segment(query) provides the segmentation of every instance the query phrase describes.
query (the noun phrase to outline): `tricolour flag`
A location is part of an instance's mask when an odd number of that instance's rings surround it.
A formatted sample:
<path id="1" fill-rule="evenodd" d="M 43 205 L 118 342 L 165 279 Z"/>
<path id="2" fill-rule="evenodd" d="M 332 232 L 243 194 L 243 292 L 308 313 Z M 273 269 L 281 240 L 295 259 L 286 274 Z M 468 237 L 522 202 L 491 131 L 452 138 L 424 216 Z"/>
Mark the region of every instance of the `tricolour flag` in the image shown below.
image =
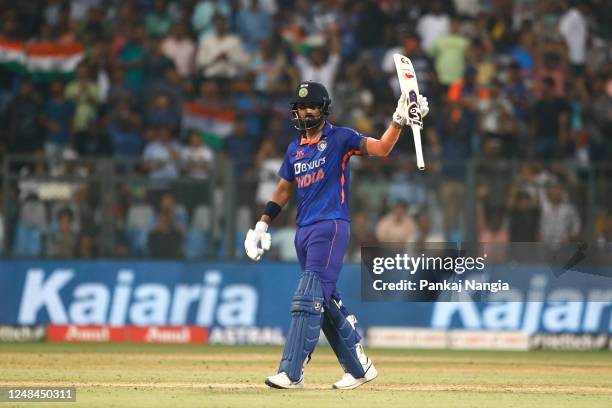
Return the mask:
<path id="1" fill-rule="evenodd" d="M 225 139 L 231 135 L 234 129 L 235 111 L 230 109 L 215 108 L 196 102 L 188 102 L 184 104 L 182 126 L 185 131 L 199 131 L 203 136 L 206 143 L 211 146 L 217 148 L 222 147 Z"/>
<path id="2" fill-rule="evenodd" d="M 28 44 L 17 42 L 12 42 L 0 40 L 0 64 L 10 69 L 22 72 L 26 72 L 35 77 L 59 75 L 72 75 L 84 57 L 84 52 L 83 47 L 79 44 L 39 43 Z"/>

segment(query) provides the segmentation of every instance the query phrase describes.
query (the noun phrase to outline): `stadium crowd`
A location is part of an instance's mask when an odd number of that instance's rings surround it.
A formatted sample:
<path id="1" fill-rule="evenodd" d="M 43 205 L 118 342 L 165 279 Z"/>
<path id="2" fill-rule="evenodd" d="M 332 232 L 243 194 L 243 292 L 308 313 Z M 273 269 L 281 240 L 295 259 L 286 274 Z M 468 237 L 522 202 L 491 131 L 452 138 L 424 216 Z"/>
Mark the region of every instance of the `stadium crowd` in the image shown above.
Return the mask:
<path id="1" fill-rule="evenodd" d="M 612 168 L 606 167 L 612 159 L 612 84 L 610 2 L 542 0 L 455 1 L 347 0 L 74 0 L 43 0 L 20 2 L 0 0 L 0 159 L 13 154 L 30 155 L 34 160 L 3 168 L 20 176 L 4 190 L 7 213 L 0 217 L 0 239 L 13 255 L 90 258 L 101 255 L 99 243 L 103 221 L 100 187 L 81 183 L 51 200 L 41 196 L 42 177 L 92 176 L 95 166 L 79 165 L 78 159 L 112 158 L 120 162 L 141 161 L 122 170 L 149 177 L 144 192 L 119 181 L 116 188 L 115 229 L 113 256 L 191 257 L 219 255 L 214 244 L 212 253 L 196 250 L 209 240 L 194 233 L 194 224 L 206 231 L 211 207 L 223 207 L 223 195 L 217 194 L 223 174 L 207 185 L 224 159 L 230 161 L 239 190 L 236 213 L 237 238 L 250 225 L 269 196 L 286 146 L 298 134 L 290 125 L 289 98 L 301 79 L 322 82 L 332 95 L 332 122 L 375 136 L 388 125 L 399 90 L 392 55 L 397 52 L 411 57 L 422 91 L 432 108 L 424 126 L 426 173 L 416 174 L 410 129 L 406 129 L 392 156 L 382 161 L 353 157 L 353 212 L 351 257 L 357 259 L 361 241 L 428 242 L 464 239 L 469 227 L 482 242 L 565 242 L 582 237 L 612 243 Z M 6 63 L 14 44 L 80 45 L 83 53 L 73 72 L 41 76 L 29 69 Z M 288 208 L 275 226 L 273 258 L 295 260 L 293 241 L 295 209 Z M 185 179 L 199 180 L 205 206 L 186 200 L 176 184 Z M 17 250 L 20 240 L 32 241 L 26 230 L 39 236 L 38 246 Z M 587 178 L 597 191 L 589 195 L 582 186 Z M 139 233 L 129 232 L 129 226 L 141 225 Z M 473 211 L 473 225 L 465 225 Z"/>

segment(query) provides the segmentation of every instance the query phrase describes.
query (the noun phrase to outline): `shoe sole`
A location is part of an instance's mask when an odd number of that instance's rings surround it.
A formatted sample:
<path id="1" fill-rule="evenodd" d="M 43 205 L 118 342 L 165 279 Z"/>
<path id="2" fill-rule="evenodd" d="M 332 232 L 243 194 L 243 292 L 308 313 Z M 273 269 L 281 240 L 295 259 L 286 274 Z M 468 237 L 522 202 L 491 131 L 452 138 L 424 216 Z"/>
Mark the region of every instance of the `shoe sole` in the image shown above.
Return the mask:
<path id="1" fill-rule="evenodd" d="M 298 385 L 282 386 L 277 384 L 273 382 L 268 379 L 266 379 L 265 382 L 265 384 L 272 388 L 277 389 L 302 389 L 304 388 L 303 384 Z"/>
<path id="2" fill-rule="evenodd" d="M 367 376 L 360 379 L 355 383 L 349 386 L 343 387 L 339 387 L 334 384 L 332 387 L 333 389 L 344 390 L 349 390 L 354 389 L 360 386 L 377 378 L 378 374 L 377 370 L 373 366 L 369 367 L 374 369 L 374 373 L 372 377 L 371 378 L 367 378 Z"/>

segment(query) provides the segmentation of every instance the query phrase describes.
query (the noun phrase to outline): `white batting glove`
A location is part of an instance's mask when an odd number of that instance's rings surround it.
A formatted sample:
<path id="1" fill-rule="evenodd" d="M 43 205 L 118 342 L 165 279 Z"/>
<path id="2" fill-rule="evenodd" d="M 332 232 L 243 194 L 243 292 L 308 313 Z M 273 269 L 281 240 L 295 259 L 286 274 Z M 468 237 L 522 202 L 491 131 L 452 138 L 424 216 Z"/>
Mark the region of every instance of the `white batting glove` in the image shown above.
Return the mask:
<path id="1" fill-rule="evenodd" d="M 262 221 L 258 221 L 254 229 L 249 229 L 246 236 L 244 244 L 247 256 L 255 261 L 259 261 L 265 251 L 269 250 L 271 246 L 271 235 L 267 232 L 268 224 Z"/>
<path id="2" fill-rule="evenodd" d="M 394 123 L 396 123 L 399 127 L 404 126 L 407 122 L 407 113 L 406 96 L 403 92 L 398 100 L 396 110 L 393 115 L 392 119 Z"/>
<path id="3" fill-rule="evenodd" d="M 429 112 L 429 108 L 428 101 L 426 97 L 420 94 L 417 97 L 417 102 L 419 106 L 421 114 L 421 117 L 424 118 Z"/>

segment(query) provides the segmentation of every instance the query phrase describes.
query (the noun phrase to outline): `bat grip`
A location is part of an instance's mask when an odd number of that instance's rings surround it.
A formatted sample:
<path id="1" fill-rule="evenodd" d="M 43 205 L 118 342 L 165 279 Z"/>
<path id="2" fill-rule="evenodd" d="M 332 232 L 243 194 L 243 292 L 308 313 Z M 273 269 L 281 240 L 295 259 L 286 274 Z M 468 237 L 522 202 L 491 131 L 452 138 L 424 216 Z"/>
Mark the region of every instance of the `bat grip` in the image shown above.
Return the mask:
<path id="1" fill-rule="evenodd" d="M 421 137 L 420 130 L 421 132 L 420 126 L 416 125 L 411 125 L 411 129 L 412 129 L 415 147 L 416 156 L 417 160 L 417 166 L 419 170 L 424 170 L 425 166 L 423 154 L 422 150 Z"/>

